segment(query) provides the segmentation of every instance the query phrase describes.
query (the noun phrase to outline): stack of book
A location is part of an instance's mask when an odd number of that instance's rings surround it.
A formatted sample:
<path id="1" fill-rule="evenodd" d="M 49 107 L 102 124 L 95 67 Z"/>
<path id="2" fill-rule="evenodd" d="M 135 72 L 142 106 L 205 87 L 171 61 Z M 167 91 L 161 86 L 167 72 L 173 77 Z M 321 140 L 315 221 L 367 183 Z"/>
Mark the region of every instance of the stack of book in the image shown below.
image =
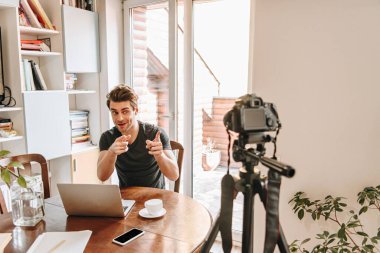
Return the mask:
<path id="1" fill-rule="evenodd" d="M 0 118 L 0 137 L 12 137 L 16 135 L 18 133 L 14 130 L 13 129 L 13 124 L 11 120 L 12 119 L 6 118 Z"/>
<path id="2" fill-rule="evenodd" d="M 74 149 L 81 148 L 90 146 L 92 145 L 91 141 L 91 137 L 89 129 L 88 118 L 89 111 L 79 110 L 73 110 L 69 112 L 71 113 L 70 114 L 71 131 L 72 147 Z"/>
<path id="3" fill-rule="evenodd" d="M 60 2 L 64 5 L 67 5 L 78 8 L 84 9 L 90 11 L 95 11 L 95 0 L 63 0 Z"/>
<path id="4" fill-rule="evenodd" d="M 75 89 L 75 85 L 77 80 L 77 75 L 74 73 L 66 73 L 65 76 L 65 82 L 66 90 L 71 90 Z"/>
<path id="5" fill-rule="evenodd" d="M 38 0 L 20 0 L 19 11 L 19 16 L 20 24 L 24 25 L 25 26 L 29 26 L 39 28 L 44 28 L 48 29 L 55 30 L 55 29 Z"/>
<path id="6" fill-rule="evenodd" d="M 47 45 L 50 45 L 50 40 L 49 38 L 47 39 L 28 40 L 21 40 L 21 49 L 24 50 L 30 50 L 37 51 L 50 52 L 51 50 L 49 46 Z"/>
<path id="7" fill-rule="evenodd" d="M 23 60 L 21 65 L 22 65 L 21 71 L 22 69 L 22 72 L 23 70 L 21 84 L 22 82 L 22 88 L 24 91 L 41 90 L 47 90 L 47 87 L 44 79 L 38 64 L 32 60 L 24 59 Z"/>

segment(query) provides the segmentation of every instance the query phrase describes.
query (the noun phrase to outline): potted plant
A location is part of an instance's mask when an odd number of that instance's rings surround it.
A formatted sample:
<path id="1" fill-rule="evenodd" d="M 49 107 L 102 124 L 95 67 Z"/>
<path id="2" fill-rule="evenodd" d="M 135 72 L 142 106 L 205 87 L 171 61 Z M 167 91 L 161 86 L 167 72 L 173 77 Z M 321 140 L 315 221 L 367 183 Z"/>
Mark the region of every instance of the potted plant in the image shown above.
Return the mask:
<path id="1" fill-rule="evenodd" d="M 17 226 L 34 226 L 41 220 L 44 215 L 43 198 L 43 188 L 42 181 L 36 178 L 21 175 L 19 169 L 24 169 L 24 166 L 19 162 L 10 160 L 7 162 L 6 157 L 10 152 L 6 150 L 0 150 L 0 158 L 4 163 L 0 164 L 0 169 L 1 179 L 6 183 L 10 190 L 12 205 L 12 213 L 13 223 Z"/>
<path id="2" fill-rule="evenodd" d="M 291 252 L 314 253 L 320 252 L 333 253 L 353 252 L 363 253 L 372 252 L 370 253 L 380 252 L 380 248 L 378 244 L 380 240 L 380 224 L 377 230 L 377 234 L 373 235 L 366 231 L 364 226 L 360 219 L 366 212 L 372 210 L 380 215 L 380 185 L 376 187 L 367 187 L 358 193 L 357 201 L 360 206 L 359 212 L 352 210 L 347 210 L 347 205 L 342 197 L 334 197 L 330 195 L 326 196 L 323 200 L 312 200 L 307 197 L 304 192 L 297 192 L 289 202 L 293 205 L 293 210 L 301 221 L 307 213 L 315 221 L 322 219 L 328 222 L 335 224 L 335 229 L 332 231 L 325 230 L 315 236 L 315 245 L 308 249 L 305 246 L 310 243 L 311 239 L 307 238 L 301 241 L 296 239 L 289 247 Z M 345 219 L 341 217 L 349 217 Z"/>
<path id="3" fill-rule="evenodd" d="M 207 143 L 204 147 L 203 145 L 202 158 L 202 168 L 206 171 L 210 171 L 215 169 L 220 163 L 221 158 L 221 154 L 220 150 L 218 150 L 217 151 L 215 142 L 210 138 L 207 138 Z"/>

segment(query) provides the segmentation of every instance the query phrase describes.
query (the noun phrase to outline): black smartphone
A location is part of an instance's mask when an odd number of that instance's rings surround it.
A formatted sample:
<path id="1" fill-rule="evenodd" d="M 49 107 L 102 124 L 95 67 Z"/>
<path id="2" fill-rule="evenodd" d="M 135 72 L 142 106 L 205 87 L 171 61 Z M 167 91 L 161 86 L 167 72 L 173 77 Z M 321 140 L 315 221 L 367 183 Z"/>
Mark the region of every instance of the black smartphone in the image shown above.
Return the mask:
<path id="1" fill-rule="evenodd" d="M 144 231 L 136 228 L 134 228 L 120 235 L 112 240 L 112 242 L 123 246 L 135 239 L 141 236 L 145 233 Z"/>

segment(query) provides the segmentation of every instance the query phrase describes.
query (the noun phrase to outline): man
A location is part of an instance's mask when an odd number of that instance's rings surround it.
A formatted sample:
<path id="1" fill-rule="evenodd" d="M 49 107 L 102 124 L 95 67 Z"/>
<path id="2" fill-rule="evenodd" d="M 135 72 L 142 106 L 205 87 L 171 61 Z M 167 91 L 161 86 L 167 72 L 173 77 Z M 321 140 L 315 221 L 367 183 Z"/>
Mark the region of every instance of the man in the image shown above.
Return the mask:
<path id="1" fill-rule="evenodd" d="M 165 186 L 164 176 L 171 180 L 175 181 L 179 175 L 179 170 L 173 153 L 170 146 L 170 142 L 166 133 L 160 128 L 154 125 L 137 120 L 138 108 L 138 97 L 134 90 L 126 85 L 117 85 L 107 96 L 107 105 L 111 113 L 113 122 L 116 126 L 103 133 L 99 141 L 100 152 L 98 160 L 97 171 L 98 178 L 102 181 L 107 180 L 111 175 L 116 167 L 120 187 L 135 186 L 155 187 L 163 189 Z"/>

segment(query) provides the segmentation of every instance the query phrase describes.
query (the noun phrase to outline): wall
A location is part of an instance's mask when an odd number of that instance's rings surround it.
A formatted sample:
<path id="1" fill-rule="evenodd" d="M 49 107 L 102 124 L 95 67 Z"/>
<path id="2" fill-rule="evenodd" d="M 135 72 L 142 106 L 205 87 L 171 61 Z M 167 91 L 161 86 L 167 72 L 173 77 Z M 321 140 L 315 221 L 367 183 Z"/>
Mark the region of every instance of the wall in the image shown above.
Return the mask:
<path id="1" fill-rule="evenodd" d="M 124 54 L 123 37 L 123 13 L 121 0 L 97 0 L 97 10 L 99 14 L 99 25 L 100 47 L 101 70 L 100 75 L 100 98 L 101 126 L 101 131 L 103 132 L 109 129 L 113 125 L 108 108 L 106 105 L 106 95 L 114 86 L 124 82 L 124 67 L 123 58 Z M 118 184 L 118 179 L 115 171 L 111 177 L 111 183 Z"/>
<path id="2" fill-rule="evenodd" d="M 293 179 L 283 178 L 280 207 L 282 224 L 288 241 L 309 237 L 322 229 L 311 224 L 310 220 L 300 221 L 296 218 L 287 202 L 296 191 L 304 191 L 314 198 L 321 198 L 329 194 L 348 197 L 348 204 L 356 207 L 356 193 L 366 186 L 375 186 L 380 184 L 380 167 L 377 156 L 380 152 L 380 99 L 378 98 L 380 77 L 380 34 L 378 29 L 380 22 L 380 1 L 373 0 L 256 0 L 255 27 L 251 28 L 255 33 L 254 52 L 253 91 L 267 101 L 274 102 L 277 106 L 283 127 L 279 137 L 278 154 L 281 160 L 294 166 L 298 171 Z M 371 232 L 380 224 L 379 215 L 367 221 Z M 255 216 L 257 225 L 262 224 L 263 213 L 260 209 Z M 262 228 L 257 228 L 255 232 L 256 239 L 262 239 Z M 255 241 L 257 249 L 262 247 L 262 242 Z M 256 200 L 257 209 L 263 208 Z"/>
<path id="3" fill-rule="evenodd" d="M 101 127 L 102 133 L 110 128 L 110 117 L 108 109 L 106 105 L 106 95 L 114 86 L 124 82 L 124 68 L 123 57 L 124 53 L 123 46 L 123 14 L 121 1 L 117 0 L 97 0 L 97 10 L 99 14 L 100 54 L 101 61 L 100 84 L 100 93 L 101 101 L 100 99 L 101 119 Z"/>

